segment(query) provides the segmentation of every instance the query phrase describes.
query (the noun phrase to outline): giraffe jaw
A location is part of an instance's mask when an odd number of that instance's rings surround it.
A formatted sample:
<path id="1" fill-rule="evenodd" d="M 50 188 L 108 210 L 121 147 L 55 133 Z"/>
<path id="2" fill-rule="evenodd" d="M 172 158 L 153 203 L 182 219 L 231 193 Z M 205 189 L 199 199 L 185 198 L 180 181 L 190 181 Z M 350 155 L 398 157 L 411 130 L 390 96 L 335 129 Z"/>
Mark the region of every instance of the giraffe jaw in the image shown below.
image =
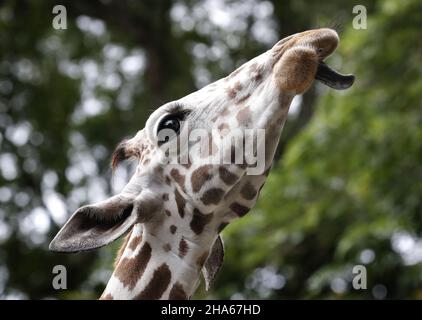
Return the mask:
<path id="1" fill-rule="evenodd" d="M 322 83 L 336 90 L 344 90 L 348 88 L 354 84 L 355 76 L 350 74 L 348 75 L 343 75 L 334 70 L 325 63 L 321 61 L 318 66 L 317 72 L 314 78 L 318 80 Z"/>

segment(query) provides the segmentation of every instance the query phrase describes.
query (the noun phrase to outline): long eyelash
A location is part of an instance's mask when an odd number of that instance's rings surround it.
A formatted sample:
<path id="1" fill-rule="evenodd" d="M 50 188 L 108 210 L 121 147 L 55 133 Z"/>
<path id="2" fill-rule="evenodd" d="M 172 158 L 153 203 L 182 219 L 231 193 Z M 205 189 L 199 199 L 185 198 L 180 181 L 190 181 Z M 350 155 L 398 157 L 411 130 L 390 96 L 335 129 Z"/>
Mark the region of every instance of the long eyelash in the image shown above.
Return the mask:
<path id="1" fill-rule="evenodd" d="M 191 110 L 190 109 L 186 109 L 181 105 L 177 104 L 179 105 L 172 106 L 168 111 L 168 114 L 170 114 L 176 117 L 180 120 L 185 120 L 186 116 L 188 116 L 191 112 Z"/>
<path id="2" fill-rule="evenodd" d="M 179 119 L 183 120 L 184 117 L 190 113 L 191 113 L 192 110 L 188 109 L 185 105 L 179 102 L 172 102 L 168 104 L 167 104 L 164 109 L 165 113 L 170 114 L 182 117 Z"/>

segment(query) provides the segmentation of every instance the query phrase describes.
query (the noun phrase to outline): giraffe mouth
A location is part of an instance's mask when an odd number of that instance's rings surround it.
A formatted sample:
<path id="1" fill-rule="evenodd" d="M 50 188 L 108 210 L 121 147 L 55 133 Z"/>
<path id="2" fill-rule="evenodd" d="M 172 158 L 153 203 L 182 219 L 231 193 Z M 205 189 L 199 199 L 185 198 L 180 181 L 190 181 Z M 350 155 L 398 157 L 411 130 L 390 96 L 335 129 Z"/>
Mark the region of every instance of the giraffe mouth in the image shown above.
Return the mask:
<path id="1" fill-rule="evenodd" d="M 355 76 L 350 74 L 346 75 L 341 74 L 334 70 L 322 61 L 319 64 L 315 78 L 324 84 L 336 90 L 344 90 L 350 87 L 354 82 Z"/>

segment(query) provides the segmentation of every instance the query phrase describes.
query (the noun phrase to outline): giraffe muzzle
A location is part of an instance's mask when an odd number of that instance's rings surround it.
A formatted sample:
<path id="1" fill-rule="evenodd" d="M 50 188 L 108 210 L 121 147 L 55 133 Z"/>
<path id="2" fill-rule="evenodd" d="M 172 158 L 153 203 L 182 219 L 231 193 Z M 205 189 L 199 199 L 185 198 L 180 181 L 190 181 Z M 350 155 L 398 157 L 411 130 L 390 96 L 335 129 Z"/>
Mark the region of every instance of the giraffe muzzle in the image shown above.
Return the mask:
<path id="1" fill-rule="evenodd" d="M 336 90 L 344 90 L 352 86 L 355 80 L 355 76 L 351 74 L 347 75 L 341 74 L 334 70 L 326 64 L 324 62 L 320 62 L 316 73 L 315 78 L 324 84 Z"/>

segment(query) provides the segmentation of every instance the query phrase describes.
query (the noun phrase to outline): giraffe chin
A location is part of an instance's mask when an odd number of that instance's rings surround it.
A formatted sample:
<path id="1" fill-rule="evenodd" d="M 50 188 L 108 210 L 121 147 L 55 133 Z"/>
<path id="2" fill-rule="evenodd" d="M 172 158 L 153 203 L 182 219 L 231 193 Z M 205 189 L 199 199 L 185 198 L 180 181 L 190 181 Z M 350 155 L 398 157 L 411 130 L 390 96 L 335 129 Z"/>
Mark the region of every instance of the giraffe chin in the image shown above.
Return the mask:
<path id="1" fill-rule="evenodd" d="M 324 62 L 320 62 L 317 71 L 315 78 L 324 84 L 336 90 L 344 90 L 352 86 L 355 80 L 355 76 L 350 74 L 351 75 L 343 75 L 339 73 L 331 68 L 326 64 Z"/>

